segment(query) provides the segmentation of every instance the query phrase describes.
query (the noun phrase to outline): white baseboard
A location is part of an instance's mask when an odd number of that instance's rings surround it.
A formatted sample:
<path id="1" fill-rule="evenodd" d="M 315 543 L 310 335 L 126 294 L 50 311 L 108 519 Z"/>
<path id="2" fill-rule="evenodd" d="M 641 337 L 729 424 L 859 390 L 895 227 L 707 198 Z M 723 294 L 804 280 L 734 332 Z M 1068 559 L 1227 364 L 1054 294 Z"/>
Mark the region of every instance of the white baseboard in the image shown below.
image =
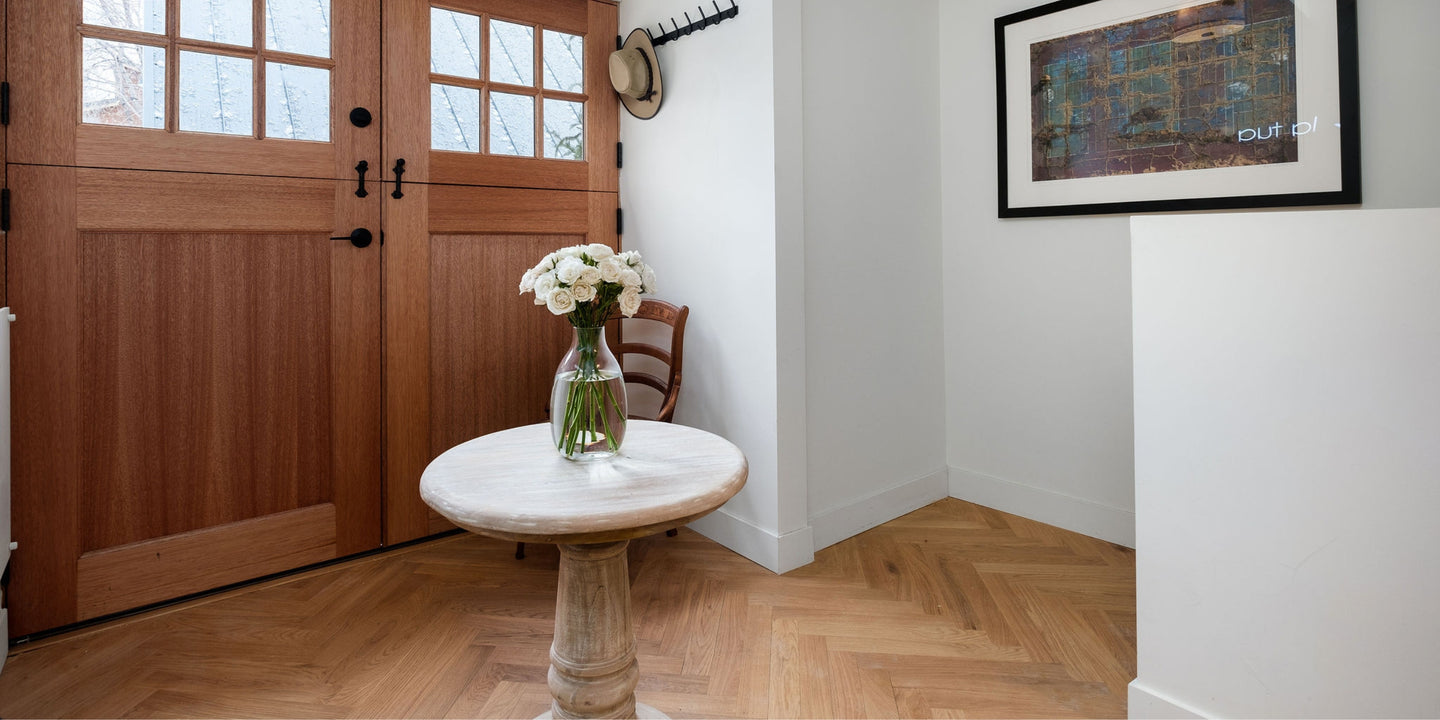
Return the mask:
<path id="1" fill-rule="evenodd" d="M 814 547 L 817 551 L 949 496 L 948 468 L 941 468 L 923 477 L 881 490 L 842 506 L 824 511 L 810 519 L 814 537 Z"/>
<path id="2" fill-rule="evenodd" d="M 1126 510 L 952 466 L 949 473 L 950 496 L 1128 547 L 1135 548 L 1135 512 Z"/>
<path id="3" fill-rule="evenodd" d="M 808 526 L 783 535 L 777 535 L 730 514 L 722 509 L 689 524 L 689 528 L 778 574 L 782 574 L 813 562 L 815 549 L 812 528 Z"/>
<path id="4" fill-rule="evenodd" d="M 1128 700 L 1128 717 L 1133 720 L 1195 720 L 1213 717 L 1199 711 L 1194 708 L 1145 686 L 1138 679 L 1129 683 Z"/>

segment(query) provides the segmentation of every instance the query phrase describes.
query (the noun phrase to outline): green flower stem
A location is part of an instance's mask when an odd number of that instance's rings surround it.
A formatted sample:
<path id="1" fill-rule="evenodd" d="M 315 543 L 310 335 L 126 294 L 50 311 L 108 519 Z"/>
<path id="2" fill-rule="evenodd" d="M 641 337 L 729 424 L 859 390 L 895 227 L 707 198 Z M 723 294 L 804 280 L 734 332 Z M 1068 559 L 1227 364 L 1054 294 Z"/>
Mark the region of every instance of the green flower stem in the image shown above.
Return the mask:
<path id="1" fill-rule="evenodd" d="M 603 436 L 610 452 L 618 451 L 618 442 L 611 431 L 608 415 L 612 409 L 619 415 L 619 403 L 609 387 L 610 378 L 603 377 L 598 368 L 598 345 L 603 327 L 577 327 L 577 349 L 579 357 L 574 376 L 570 379 L 560 436 L 557 449 L 567 456 L 572 456 Z"/>

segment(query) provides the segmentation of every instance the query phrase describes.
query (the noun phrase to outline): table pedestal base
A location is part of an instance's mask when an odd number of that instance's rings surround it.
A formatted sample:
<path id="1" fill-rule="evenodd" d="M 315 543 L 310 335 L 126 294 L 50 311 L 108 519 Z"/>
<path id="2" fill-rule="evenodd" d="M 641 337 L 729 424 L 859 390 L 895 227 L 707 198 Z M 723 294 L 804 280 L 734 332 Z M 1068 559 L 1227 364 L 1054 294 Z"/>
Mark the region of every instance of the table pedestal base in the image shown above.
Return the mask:
<path id="1" fill-rule="evenodd" d="M 553 698 L 551 715 L 555 718 L 633 718 L 637 711 L 634 695 L 639 673 L 631 614 L 626 541 L 581 545 L 559 545 L 560 559 L 555 631 L 548 682 Z"/>
<path id="2" fill-rule="evenodd" d="M 636 712 L 635 717 L 639 720 L 670 720 L 669 716 L 651 706 L 637 702 L 635 706 Z M 553 720 L 554 716 L 553 712 L 547 712 L 534 719 L 537 720 Z"/>

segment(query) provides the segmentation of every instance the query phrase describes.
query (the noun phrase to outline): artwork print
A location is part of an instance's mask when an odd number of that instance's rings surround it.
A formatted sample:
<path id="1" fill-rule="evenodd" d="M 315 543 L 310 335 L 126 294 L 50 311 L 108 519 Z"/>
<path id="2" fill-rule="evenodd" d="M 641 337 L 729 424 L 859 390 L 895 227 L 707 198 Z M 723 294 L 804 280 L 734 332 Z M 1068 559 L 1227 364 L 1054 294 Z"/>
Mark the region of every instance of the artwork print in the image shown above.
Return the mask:
<path id="1" fill-rule="evenodd" d="M 1293 0 L 1219 0 L 1033 43 L 1029 46 L 1032 144 L 1030 168 L 1033 182 L 1299 162 L 1300 138 L 1336 118 L 1297 117 L 1296 11 Z"/>

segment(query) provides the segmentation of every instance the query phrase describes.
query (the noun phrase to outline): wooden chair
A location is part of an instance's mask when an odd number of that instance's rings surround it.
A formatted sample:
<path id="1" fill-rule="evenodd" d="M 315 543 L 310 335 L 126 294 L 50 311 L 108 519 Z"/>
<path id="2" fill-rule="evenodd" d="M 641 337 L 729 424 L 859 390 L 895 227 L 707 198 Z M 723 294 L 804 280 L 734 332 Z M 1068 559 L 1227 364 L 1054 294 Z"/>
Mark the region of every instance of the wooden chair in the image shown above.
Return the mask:
<path id="1" fill-rule="evenodd" d="M 664 422 L 672 422 L 682 378 L 683 346 L 684 333 L 689 311 L 687 306 L 679 306 L 656 299 L 644 299 L 633 319 L 653 321 L 667 325 L 672 329 L 668 350 L 644 342 L 620 342 L 615 349 L 615 354 L 624 368 L 626 355 L 646 355 L 665 366 L 664 377 L 641 371 L 624 371 L 624 378 L 627 385 L 634 384 L 643 385 L 657 390 L 661 395 L 661 403 L 655 417 L 651 418 L 632 413 L 627 416 L 633 419 L 646 419 Z M 515 559 L 524 559 L 524 543 L 517 542 Z M 666 536 L 675 537 L 679 532 L 673 528 L 666 531 Z"/>
<path id="2" fill-rule="evenodd" d="M 627 385 L 634 384 L 643 385 L 654 389 L 660 393 L 662 400 L 656 416 L 652 418 L 631 413 L 630 418 L 649 419 L 664 422 L 672 422 L 682 378 L 683 348 L 684 331 L 688 317 L 688 306 L 678 306 L 661 300 L 644 299 L 633 319 L 653 321 L 667 325 L 672 329 L 668 349 L 641 342 L 620 342 L 616 354 L 623 368 L 626 355 L 646 355 L 665 366 L 664 378 L 646 372 L 626 370 L 623 375 Z"/>

